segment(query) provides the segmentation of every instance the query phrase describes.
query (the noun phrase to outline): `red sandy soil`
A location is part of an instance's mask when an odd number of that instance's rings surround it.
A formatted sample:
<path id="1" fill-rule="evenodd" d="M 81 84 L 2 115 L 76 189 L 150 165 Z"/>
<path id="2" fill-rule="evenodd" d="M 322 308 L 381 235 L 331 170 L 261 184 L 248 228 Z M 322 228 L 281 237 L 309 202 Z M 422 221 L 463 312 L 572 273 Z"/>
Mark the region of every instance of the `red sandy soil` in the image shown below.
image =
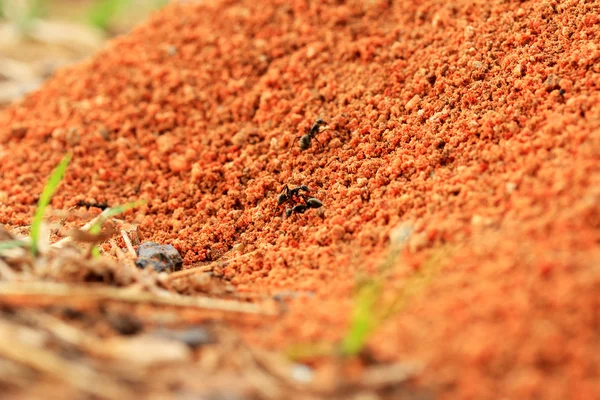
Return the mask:
<path id="1" fill-rule="evenodd" d="M 410 234 L 393 268 L 390 294 L 434 261 L 438 269 L 428 283 L 369 340 L 369 348 L 377 360 L 418 361 L 426 366 L 418 382 L 441 398 L 482 399 L 502 398 L 589 399 L 600 397 L 600 15 L 598 3 L 581 1 L 375 1 L 268 1 L 220 1 L 170 6 L 130 34 L 116 40 L 88 62 L 61 71 L 39 91 L 0 113 L 0 222 L 12 228 L 29 224 L 37 197 L 48 174 L 67 150 L 75 158 L 53 203 L 55 209 L 74 207 L 80 199 L 115 204 L 141 199 L 149 201 L 140 213 L 129 213 L 147 239 L 175 245 L 184 257 L 186 268 L 216 260 L 236 245 L 249 255 L 222 268 L 223 277 L 245 292 L 313 291 L 316 295 L 289 301 L 289 312 L 276 323 L 267 323 L 244 333 L 253 344 L 279 349 L 298 343 L 339 340 L 348 326 L 357 276 L 375 271 L 389 252 L 390 236 L 398 226 Z M 284 185 L 307 184 L 325 206 L 285 220 L 275 198 Z M 331 128 L 317 137 L 322 144 L 301 152 L 293 140 L 321 116 Z"/>

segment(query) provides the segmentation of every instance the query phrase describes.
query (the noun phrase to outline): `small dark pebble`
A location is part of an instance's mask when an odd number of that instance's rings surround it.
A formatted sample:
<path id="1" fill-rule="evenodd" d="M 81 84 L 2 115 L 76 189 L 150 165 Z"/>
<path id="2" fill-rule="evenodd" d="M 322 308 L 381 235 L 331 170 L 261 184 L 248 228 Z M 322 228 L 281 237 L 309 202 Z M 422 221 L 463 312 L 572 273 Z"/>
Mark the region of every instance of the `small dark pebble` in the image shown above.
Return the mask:
<path id="1" fill-rule="evenodd" d="M 69 320 L 80 320 L 84 318 L 86 314 L 76 309 L 69 307 L 65 307 L 63 308 L 57 308 L 56 311 L 60 313 L 65 318 Z"/>
<path id="2" fill-rule="evenodd" d="M 560 89 L 560 84 L 561 78 L 553 74 L 550 74 L 547 78 L 544 83 L 544 85 L 547 91 L 550 92 L 554 90 Z"/>
<path id="3" fill-rule="evenodd" d="M 202 327 L 194 327 L 183 330 L 165 329 L 156 331 L 154 334 L 157 336 L 182 342 L 192 348 L 215 343 L 215 338 L 208 330 Z"/>
<path id="4" fill-rule="evenodd" d="M 107 317 L 107 321 L 113 329 L 123 335 L 133 335 L 138 333 L 142 330 L 143 326 L 142 322 L 136 317 L 131 315 L 120 313 L 108 313 Z"/>
<path id="5" fill-rule="evenodd" d="M 145 242 L 140 245 L 137 250 L 138 259 L 136 261 L 136 267 L 143 269 L 151 267 L 158 272 L 168 271 L 172 272 L 181 270 L 183 265 L 183 261 L 178 251 L 171 245 L 162 245 L 152 242 Z"/>

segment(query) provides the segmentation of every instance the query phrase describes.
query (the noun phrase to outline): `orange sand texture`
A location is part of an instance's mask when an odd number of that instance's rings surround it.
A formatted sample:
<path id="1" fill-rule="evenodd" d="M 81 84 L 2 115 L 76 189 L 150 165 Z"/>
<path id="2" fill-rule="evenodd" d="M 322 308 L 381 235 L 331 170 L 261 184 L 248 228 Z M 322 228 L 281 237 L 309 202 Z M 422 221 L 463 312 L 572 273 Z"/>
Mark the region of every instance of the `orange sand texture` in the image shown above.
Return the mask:
<path id="1" fill-rule="evenodd" d="M 297 343 L 340 340 L 348 326 L 357 276 L 375 272 L 389 253 L 390 243 L 404 246 L 395 261 L 387 290 L 392 293 L 433 262 L 437 272 L 369 341 L 369 349 L 378 361 L 419 361 L 426 366 L 418 381 L 445 399 L 591 399 L 600 397 L 600 36 L 599 4 L 591 1 L 346 1 L 220 1 L 171 5 L 127 36 L 117 39 L 89 62 L 61 71 L 39 91 L 0 113 L 0 223 L 15 227 L 28 224 L 46 176 L 68 150 L 75 158 L 53 202 L 54 209 L 69 209 L 82 200 L 119 204 L 145 198 L 147 205 L 129 215 L 147 239 L 175 245 L 189 268 L 218 259 L 235 246 L 249 255 L 224 267 L 220 273 L 243 293 L 314 292 L 314 296 L 299 296 L 288 302 L 289 311 L 275 323 L 269 322 L 243 333 L 251 343 L 279 350 Z M 325 207 L 285 219 L 276 199 L 283 185 L 307 184 Z M 302 153 L 294 141 L 321 116 L 331 128 L 317 137 L 321 141 Z"/>

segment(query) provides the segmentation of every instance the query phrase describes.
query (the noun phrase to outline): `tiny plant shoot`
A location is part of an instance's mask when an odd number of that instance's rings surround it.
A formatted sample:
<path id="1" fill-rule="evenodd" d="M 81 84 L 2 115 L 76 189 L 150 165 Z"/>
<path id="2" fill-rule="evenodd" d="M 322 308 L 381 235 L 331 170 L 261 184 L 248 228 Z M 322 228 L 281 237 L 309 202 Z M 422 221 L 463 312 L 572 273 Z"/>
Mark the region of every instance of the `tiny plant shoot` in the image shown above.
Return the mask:
<path id="1" fill-rule="evenodd" d="M 39 199 L 38 203 L 32 223 L 30 236 L 31 238 L 31 251 L 34 256 L 37 256 L 39 251 L 39 239 L 40 231 L 46 208 L 49 205 L 53 195 L 58 187 L 63 178 L 66 169 L 72 158 L 72 154 L 68 153 L 55 168 L 52 172 L 45 186 Z"/>
<path id="2" fill-rule="evenodd" d="M 123 213 L 128 210 L 138 207 L 146 203 L 144 201 L 136 201 L 109 208 L 105 210 L 101 213 L 99 217 L 94 224 L 90 228 L 88 232 L 95 235 L 99 234 L 105 221 L 113 217 Z M 92 248 L 92 255 L 95 257 L 99 257 L 100 253 L 97 245 Z"/>
<path id="3" fill-rule="evenodd" d="M 29 244 L 25 241 L 19 240 L 6 240 L 8 241 L 4 241 L 0 242 L 0 254 L 1 254 L 6 251 L 11 250 L 15 248 L 24 247 L 28 245 Z"/>
<path id="4" fill-rule="evenodd" d="M 362 285 L 359 289 L 355 299 L 355 303 L 351 320 L 351 326 L 341 343 L 341 354 L 349 356 L 354 356 L 360 353 L 364 347 L 371 334 L 380 323 L 380 317 L 375 308 L 377 303 L 380 299 L 382 292 L 381 283 L 377 280 L 371 280 Z"/>

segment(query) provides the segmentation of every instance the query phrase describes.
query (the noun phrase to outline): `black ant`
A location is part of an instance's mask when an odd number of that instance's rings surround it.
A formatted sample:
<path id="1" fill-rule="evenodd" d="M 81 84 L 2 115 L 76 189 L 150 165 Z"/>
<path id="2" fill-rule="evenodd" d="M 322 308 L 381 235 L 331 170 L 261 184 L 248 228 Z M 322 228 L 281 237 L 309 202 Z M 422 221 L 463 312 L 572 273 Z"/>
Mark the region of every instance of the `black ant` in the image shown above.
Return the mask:
<path id="1" fill-rule="evenodd" d="M 321 201 L 313 197 L 309 197 L 310 189 L 305 185 L 300 185 L 290 189 L 286 184 L 277 198 L 278 206 L 288 202 L 293 201 L 294 207 L 286 209 L 286 216 L 289 217 L 294 213 L 298 214 L 302 214 L 311 208 L 319 208 L 323 205 Z M 298 198 L 304 200 L 304 204 L 296 204 Z M 301 194 L 301 190 L 306 193 Z"/>
<path id="2" fill-rule="evenodd" d="M 324 130 L 320 130 L 322 125 L 329 125 L 325 121 L 320 118 L 318 118 L 310 129 L 306 134 L 295 137 L 294 141 L 299 138 L 299 146 L 301 150 L 305 150 L 309 148 L 311 144 L 312 138 L 321 146 L 322 146 L 316 137 L 317 134 L 329 129 L 327 126 Z"/>
<path id="3" fill-rule="evenodd" d="M 283 192 L 279 194 L 278 199 L 278 205 L 282 205 L 284 203 L 289 201 L 294 197 L 300 197 L 299 191 L 310 192 L 310 189 L 305 185 L 300 185 L 291 189 L 286 185 L 282 191 Z"/>
<path id="4" fill-rule="evenodd" d="M 108 204 L 104 202 L 94 203 L 96 202 L 90 202 L 82 200 L 80 200 L 76 203 L 78 207 L 85 207 L 88 209 L 91 207 L 100 208 L 98 209 L 104 210 L 110 207 L 109 206 Z"/>
<path id="5" fill-rule="evenodd" d="M 293 213 L 298 214 L 302 214 L 306 212 L 309 208 L 319 208 L 323 205 L 321 201 L 315 198 L 307 198 L 309 199 L 305 199 L 306 203 L 307 204 L 300 204 L 296 205 L 292 208 L 288 208 L 286 211 L 286 217 L 290 217 Z"/>
<path id="6" fill-rule="evenodd" d="M 322 205 L 323 205 L 321 201 L 315 198 L 308 198 L 306 201 L 306 206 L 307 204 L 308 208 L 314 208 L 314 209 L 322 207 Z"/>

